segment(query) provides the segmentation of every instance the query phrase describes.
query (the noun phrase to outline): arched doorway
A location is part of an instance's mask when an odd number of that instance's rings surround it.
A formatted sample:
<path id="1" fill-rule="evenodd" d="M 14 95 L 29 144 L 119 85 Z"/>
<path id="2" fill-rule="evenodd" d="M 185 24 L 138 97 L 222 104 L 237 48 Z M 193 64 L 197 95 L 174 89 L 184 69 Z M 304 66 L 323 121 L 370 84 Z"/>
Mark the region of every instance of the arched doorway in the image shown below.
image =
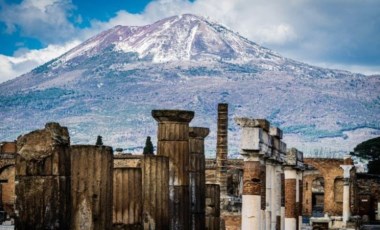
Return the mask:
<path id="1" fill-rule="evenodd" d="M 315 217 L 323 217 L 324 215 L 324 178 L 322 177 L 318 177 L 312 181 L 312 216 Z"/>

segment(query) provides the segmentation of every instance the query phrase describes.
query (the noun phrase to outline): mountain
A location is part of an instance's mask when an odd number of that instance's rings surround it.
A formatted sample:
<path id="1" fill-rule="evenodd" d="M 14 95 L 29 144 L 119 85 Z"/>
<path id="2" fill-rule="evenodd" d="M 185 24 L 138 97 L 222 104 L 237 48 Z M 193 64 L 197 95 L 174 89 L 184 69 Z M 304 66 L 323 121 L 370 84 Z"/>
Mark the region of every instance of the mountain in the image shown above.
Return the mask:
<path id="1" fill-rule="evenodd" d="M 183 109 L 194 110 L 196 115 L 190 125 L 210 127 L 211 133 L 206 140 L 208 153 L 213 154 L 215 150 L 217 103 L 228 102 L 230 110 L 229 145 L 231 155 L 238 152 L 239 130 L 232 118 L 236 116 L 246 116 L 267 119 L 284 130 L 286 143 L 310 153 L 325 153 L 329 154 L 344 153 L 351 150 L 362 141 L 380 135 L 380 77 L 355 74 L 345 71 L 320 68 L 286 58 L 245 38 L 221 25 L 198 16 L 188 14 L 167 18 L 145 26 L 117 26 L 101 33 L 59 57 L 13 80 L 0 84 L 0 140 L 11 140 L 23 133 L 42 127 L 48 121 L 57 121 L 69 128 L 73 143 L 95 143 L 97 135 L 102 135 L 104 144 L 141 151 L 148 134 L 155 141 L 157 124 L 149 113 L 153 109 Z"/>

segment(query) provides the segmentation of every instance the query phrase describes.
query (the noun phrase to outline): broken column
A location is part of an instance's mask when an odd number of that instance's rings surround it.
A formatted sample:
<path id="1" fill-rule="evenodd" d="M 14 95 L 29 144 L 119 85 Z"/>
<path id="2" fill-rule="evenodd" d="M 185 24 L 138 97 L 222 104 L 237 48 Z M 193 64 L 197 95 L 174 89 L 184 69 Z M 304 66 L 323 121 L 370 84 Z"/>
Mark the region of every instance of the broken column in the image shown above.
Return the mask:
<path id="1" fill-rule="evenodd" d="M 188 171 L 189 165 L 189 123 L 194 116 L 194 112 L 190 111 L 170 110 L 153 110 L 152 115 L 158 123 L 158 134 L 157 155 L 166 156 L 169 158 L 169 197 L 171 224 L 171 229 L 190 229 L 190 210 L 189 181 L 189 175 Z"/>
<path id="2" fill-rule="evenodd" d="M 220 188 L 218 184 L 206 184 L 206 192 L 205 194 L 206 198 L 205 203 L 206 209 L 205 207 L 206 221 L 206 225 L 205 225 L 207 230 L 220 230 Z"/>
<path id="3" fill-rule="evenodd" d="M 216 157 L 216 183 L 220 185 L 221 198 L 222 198 L 221 202 L 224 203 L 227 196 L 227 170 L 226 165 L 228 158 L 228 104 L 220 103 L 218 106 L 217 134 L 217 143 L 216 150 L 217 148 Z M 224 206 L 224 204 L 221 205 Z"/>
<path id="4" fill-rule="evenodd" d="M 353 169 L 353 164 L 352 160 L 350 156 L 345 156 L 344 159 L 344 164 L 339 166 L 343 169 L 343 178 L 344 182 L 343 187 L 343 222 L 344 226 L 346 226 L 350 216 L 350 174 L 352 167 Z"/>
<path id="5" fill-rule="evenodd" d="M 70 194 L 70 140 L 67 128 L 61 126 L 57 123 L 47 123 L 44 129 L 31 132 L 18 138 L 17 143 L 16 170 L 16 185 L 15 189 L 16 197 L 16 219 L 15 228 L 20 230 L 27 229 L 70 229 Z"/>
<path id="6" fill-rule="evenodd" d="M 121 167 L 119 168 L 114 168 L 113 175 L 113 225 L 115 229 L 125 229 L 137 228 L 142 226 L 142 215 L 141 217 L 142 209 L 142 175 L 140 167 L 132 168 L 134 167 Z"/>
<path id="7" fill-rule="evenodd" d="M 285 181 L 285 229 L 294 230 L 299 226 L 298 219 L 299 221 L 298 209 L 300 197 L 299 196 L 300 193 L 298 183 L 300 172 L 303 168 L 303 157 L 301 152 L 294 148 L 292 148 L 287 152 L 286 159 L 284 167 Z"/>
<path id="8" fill-rule="evenodd" d="M 143 186 L 143 214 L 143 229 L 149 229 L 164 230 L 169 229 L 170 224 L 169 207 L 169 158 L 164 156 L 149 155 L 145 155 L 143 161 L 142 168 L 143 176 L 142 180 Z"/>
<path id="9" fill-rule="evenodd" d="M 204 140 L 209 133 L 209 129 L 200 127 L 190 127 L 189 132 L 189 136 L 190 166 L 189 170 L 190 184 L 191 210 L 191 229 L 196 230 L 205 229 L 205 177 L 205 163 L 204 144 Z"/>
<path id="10" fill-rule="evenodd" d="M 75 145 L 71 147 L 71 171 L 72 175 L 71 184 L 71 206 L 72 204 L 71 219 L 72 225 L 71 229 L 88 229 L 95 230 L 112 229 L 113 179 L 113 152 L 111 147 L 103 146 L 81 145 Z"/>
<path id="11" fill-rule="evenodd" d="M 241 140 L 241 154 L 244 158 L 243 186 L 242 205 L 242 222 L 241 229 L 251 229 L 253 226 L 258 229 L 262 229 L 265 225 L 265 214 L 263 210 L 265 209 L 265 170 L 264 157 L 270 150 L 269 136 L 268 132 L 269 128 L 269 121 L 262 119 L 236 118 L 235 121 L 242 129 Z"/>

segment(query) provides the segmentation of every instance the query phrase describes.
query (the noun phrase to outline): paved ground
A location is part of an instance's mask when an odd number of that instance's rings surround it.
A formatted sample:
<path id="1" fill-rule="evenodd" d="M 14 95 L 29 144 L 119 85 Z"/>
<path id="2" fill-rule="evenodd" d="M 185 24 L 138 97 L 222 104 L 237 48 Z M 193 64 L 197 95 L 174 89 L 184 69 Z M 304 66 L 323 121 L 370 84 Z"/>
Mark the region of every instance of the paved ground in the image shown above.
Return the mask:
<path id="1" fill-rule="evenodd" d="M 359 229 L 362 230 L 380 230 L 380 225 L 364 225 Z"/>

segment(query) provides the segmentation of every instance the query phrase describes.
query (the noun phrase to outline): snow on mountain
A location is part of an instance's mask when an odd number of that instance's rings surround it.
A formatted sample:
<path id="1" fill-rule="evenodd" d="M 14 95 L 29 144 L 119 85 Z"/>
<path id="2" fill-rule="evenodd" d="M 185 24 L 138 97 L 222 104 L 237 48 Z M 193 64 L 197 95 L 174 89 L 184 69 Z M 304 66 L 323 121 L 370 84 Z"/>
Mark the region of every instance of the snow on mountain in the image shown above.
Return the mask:
<path id="1" fill-rule="evenodd" d="M 211 132 L 206 141 L 208 153 L 213 154 L 215 147 L 217 102 L 230 102 L 230 153 L 238 152 L 239 129 L 234 123 L 233 116 L 247 116 L 267 119 L 285 131 L 285 140 L 289 146 L 296 146 L 311 155 L 315 152 L 342 153 L 349 151 L 359 142 L 380 135 L 380 86 L 380 77 L 355 74 L 345 71 L 320 68 L 285 58 L 244 38 L 225 27 L 197 16 L 188 14 L 167 18 L 145 26 L 118 26 L 103 32 L 55 59 L 18 78 L 0 85 L 0 140 L 12 140 L 22 133 L 42 127 L 46 121 L 57 121 L 69 127 L 73 143 L 94 143 L 97 135 L 102 135 L 105 144 L 127 148 L 131 151 L 142 148 L 147 135 L 155 137 L 156 123 L 150 115 L 151 109 L 187 109 L 196 111 L 196 116 L 190 125 L 210 127 Z"/>

